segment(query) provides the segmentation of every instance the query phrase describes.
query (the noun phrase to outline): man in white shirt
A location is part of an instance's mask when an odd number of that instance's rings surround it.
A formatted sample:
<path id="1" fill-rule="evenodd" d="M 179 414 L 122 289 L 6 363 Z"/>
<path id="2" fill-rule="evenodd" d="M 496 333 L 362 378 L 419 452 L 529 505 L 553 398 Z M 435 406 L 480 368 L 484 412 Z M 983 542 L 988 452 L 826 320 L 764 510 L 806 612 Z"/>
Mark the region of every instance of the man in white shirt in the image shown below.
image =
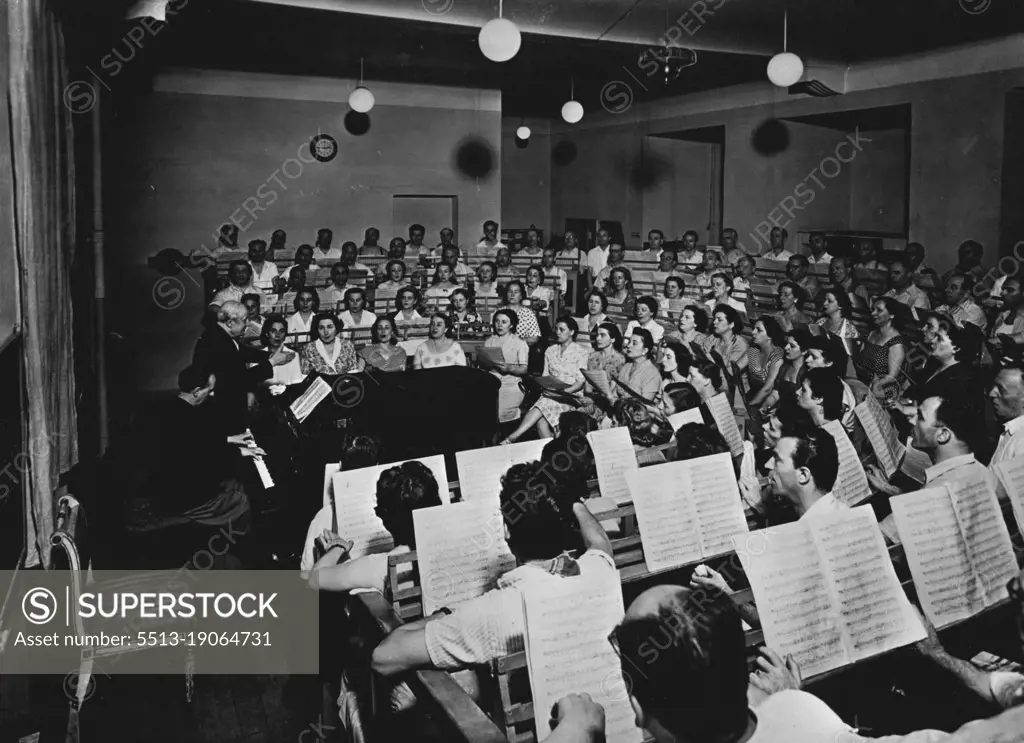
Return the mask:
<path id="1" fill-rule="evenodd" d="M 608 264 L 609 260 L 609 255 L 612 245 L 610 232 L 606 229 L 602 228 L 597 231 L 595 247 L 591 248 L 587 255 L 587 265 L 596 286 L 596 281 L 598 276 Z"/>
<path id="2" fill-rule="evenodd" d="M 379 245 L 380 231 L 374 227 L 370 227 L 365 230 L 364 235 L 364 244 L 358 248 L 358 256 L 377 257 L 383 257 L 386 253 L 385 249 Z"/>
<path id="3" fill-rule="evenodd" d="M 322 228 L 317 231 L 317 237 L 315 243 L 314 258 L 314 262 L 319 265 L 323 265 L 338 261 L 341 256 L 341 252 L 340 248 L 332 247 L 333 232 L 327 228 Z"/>
<path id="4" fill-rule="evenodd" d="M 543 257 L 543 248 L 540 241 L 539 232 L 535 229 L 530 228 L 527 232 L 527 244 L 519 254 L 524 256 L 528 256 L 536 261 Z"/>
<path id="5" fill-rule="evenodd" d="M 930 310 L 930 303 L 927 294 L 913 283 L 913 277 L 906 264 L 901 258 L 891 262 L 889 268 L 889 289 L 883 296 L 892 298 L 908 307 Z"/>
<path id="6" fill-rule="evenodd" d="M 274 280 L 278 275 L 278 268 L 273 262 L 266 260 L 267 248 L 265 241 L 258 239 L 249 242 L 248 247 L 249 264 L 253 273 L 252 285 L 264 292 L 272 291 L 274 287 Z"/>
<path id="7" fill-rule="evenodd" d="M 657 743 L 863 743 L 870 741 L 885 743 L 990 743 L 1019 741 L 1024 725 L 1024 706 L 1016 707 L 988 720 L 971 722 L 951 734 L 935 730 L 922 730 L 903 735 L 874 738 L 862 737 L 821 700 L 802 690 L 800 670 L 792 657 L 782 658 L 766 647 L 758 661 L 759 670 L 748 674 L 742 618 L 731 600 L 715 587 L 686 588 L 661 584 L 638 595 L 609 639 L 620 658 L 622 673 L 638 727 L 650 732 Z M 963 682 L 974 681 L 975 673 L 968 669 L 969 680 L 956 669 L 951 669 Z"/>
<path id="8" fill-rule="evenodd" d="M 652 253 L 656 259 L 660 259 L 663 249 L 665 240 L 663 231 L 659 229 L 651 229 L 648 234 L 648 252 Z"/>
<path id="9" fill-rule="evenodd" d="M 427 265 L 431 259 L 439 256 L 440 251 L 429 247 L 422 242 L 425 236 L 425 229 L 423 225 L 415 223 L 408 228 L 409 238 L 407 245 L 407 249 L 414 254 L 418 256 L 421 264 Z"/>
<path id="10" fill-rule="evenodd" d="M 368 276 L 372 275 L 372 270 L 366 265 L 358 261 L 358 249 L 355 243 L 351 241 L 347 241 L 342 245 L 340 262 L 348 268 L 350 272 L 363 272 Z M 299 258 L 297 253 L 296 258 Z"/>
<path id="11" fill-rule="evenodd" d="M 484 237 L 476 244 L 474 251 L 474 257 L 479 261 L 495 259 L 499 250 L 508 247 L 498 239 L 498 223 L 492 220 L 484 221 L 483 228 Z"/>
<path id="12" fill-rule="evenodd" d="M 210 302 L 210 307 L 221 307 L 225 302 L 232 301 L 241 303 L 242 297 L 246 294 L 259 292 L 252 284 L 253 269 L 248 262 L 243 260 L 238 260 L 230 262 L 228 275 L 229 279 L 229 286 L 217 292 Z"/>
<path id="13" fill-rule="evenodd" d="M 689 230 L 684 233 L 682 241 L 683 245 L 682 250 L 678 251 L 678 261 L 680 269 L 688 273 L 695 274 L 703 267 L 704 253 L 698 247 L 699 234 L 695 231 Z"/>
<path id="14" fill-rule="evenodd" d="M 729 267 L 735 267 L 738 261 L 743 257 L 747 255 L 744 250 L 738 247 L 738 232 L 733 228 L 729 227 L 724 229 L 721 234 L 721 243 L 723 254 L 723 259 Z"/>
<path id="15" fill-rule="evenodd" d="M 1015 367 L 1006 367 L 998 373 L 989 392 L 996 420 L 1004 426 L 988 468 L 995 477 L 995 466 L 1003 461 L 1024 455 L 1024 371 Z M 1002 501 L 1009 498 L 997 478 L 997 494 Z"/>
<path id="16" fill-rule="evenodd" d="M 810 249 L 810 255 L 806 258 L 810 264 L 822 264 L 829 265 L 834 257 L 827 252 L 826 245 L 825 234 L 816 232 L 811 234 L 808 246 Z"/>
<path id="17" fill-rule="evenodd" d="M 567 273 L 556 265 L 555 261 L 557 254 L 557 250 L 553 247 L 544 248 L 541 264 L 544 269 L 545 277 L 555 277 L 559 293 L 565 294 L 567 287 Z"/>
<path id="18" fill-rule="evenodd" d="M 764 257 L 768 260 L 783 262 L 787 262 L 794 255 L 784 247 L 788 238 L 788 231 L 783 228 L 775 227 L 770 231 L 769 240 L 769 251 Z"/>
<path id="19" fill-rule="evenodd" d="M 606 285 L 609 279 L 612 269 L 616 267 L 624 264 L 625 253 L 624 248 L 620 245 L 616 243 L 610 245 L 607 253 L 604 267 L 594 276 L 594 288 L 603 289 Z M 589 265 L 594 266 L 589 261 L 591 256 L 587 256 Z"/>
<path id="20" fill-rule="evenodd" d="M 769 483 L 774 494 L 783 497 L 792 503 L 800 519 L 811 518 L 847 509 L 832 493 L 838 472 L 839 463 L 837 447 L 831 434 L 820 428 L 813 428 L 781 438 L 774 448 L 773 455 L 767 466 L 770 470 Z"/>
<path id="21" fill-rule="evenodd" d="M 972 298 L 972 291 L 974 287 L 974 280 L 972 276 L 957 272 L 948 277 L 944 288 L 945 296 L 945 303 L 936 309 L 936 312 L 949 314 L 957 324 L 971 323 L 984 332 L 987 328 L 987 318 L 984 311 Z"/>
<path id="22" fill-rule="evenodd" d="M 427 618 L 394 631 L 373 651 L 372 666 L 379 673 L 389 677 L 414 668 L 431 667 L 449 670 L 487 663 L 499 657 L 523 650 L 524 622 L 521 591 L 533 586 L 555 584 L 574 575 L 587 576 L 616 571 L 610 542 L 601 525 L 579 499 L 586 494 L 585 478 L 550 475 L 545 464 L 533 462 L 511 467 L 504 477 L 500 497 L 506 541 L 519 566 L 500 578 L 496 589 L 452 607 L 447 616 Z M 580 548 L 585 552 L 575 561 L 565 553 Z M 502 539 L 502 534 L 485 534 L 480 537 Z"/>
<path id="23" fill-rule="evenodd" d="M 300 267 L 308 274 L 314 259 L 314 251 L 313 246 L 306 244 L 302 244 L 296 250 L 293 265 L 288 267 L 280 274 L 280 278 L 287 283 L 291 271 L 296 267 Z"/>
<path id="24" fill-rule="evenodd" d="M 987 468 L 975 459 L 970 442 L 981 428 L 981 416 L 964 399 L 945 399 L 941 397 L 931 397 L 922 401 L 916 410 L 912 443 L 913 447 L 927 454 L 933 463 L 925 471 L 925 488 L 939 487 L 944 483 L 963 478 L 973 478 L 983 476 L 995 487 L 995 479 Z M 902 491 L 891 485 L 878 465 L 870 464 L 865 468 L 869 483 L 873 489 L 891 496 L 900 495 Z M 891 514 L 880 523 L 883 533 L 891 543 L 897 544 L 901 542 L 894 518 Z"/>

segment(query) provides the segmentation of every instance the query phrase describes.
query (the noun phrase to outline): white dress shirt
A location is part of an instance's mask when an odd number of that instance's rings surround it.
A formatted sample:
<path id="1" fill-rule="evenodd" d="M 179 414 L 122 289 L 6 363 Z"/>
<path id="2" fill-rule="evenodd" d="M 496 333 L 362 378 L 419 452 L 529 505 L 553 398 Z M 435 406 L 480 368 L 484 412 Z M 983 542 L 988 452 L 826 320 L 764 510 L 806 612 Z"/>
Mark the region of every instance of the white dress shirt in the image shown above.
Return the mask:
<path id="1" fill-rule="evenodd" d="M 815 258 L 813 254 L 809 254 L 807 257 L 809 264 L 830 264 L 833 258 L 826 250 L 819 258 Z"/>
<path id="2" fill-rule="evenodd" d="M 813 519 L 822 516 L 848 510 L 849 506 L 845 505 L 834 496 L 832 491 L 824 495 L 809 508 L 800 518 L 801 520 L 806 519 Z"/>
<path id="3" fill-rule="evenodd" d="M 358 324 L 353 317 L 351 311 L 345 310 L 338 315 L 344 326 L 344 329 L 365 328 L 372 327 L 378 317 L 373 313 L 364 309 L 361 314 Z"/>
<path id="4" fill-rule="evenodd" d="M 278 268 L 272 261 L 263 261 L 262 270 L 257 271 L 255 264 L 251 262 L 249 264 L 253 272 L 253 277 L 252 282 L 253 286 L 262 290 L 273 288 L 273 281 L 278 275 Z"/>
<path id="5" fill-rule="evenodd" d="M 1003 461 L 1015 458 L 1024 454 L 1024 414 L 1004 424 L 1003 431 L 989 465 L 989 469 L 993 478 L 995 479 L 997 496 L 1002 501 L 1008 500 L 1008 496 L 1002 485 L 995 476 L 995 466 Z"/>
<path id="6" fill-rule="evenodd" d="M 610 248 L 603 248 L 596 246 L 587 253 L 587 265 L 592 275 L 596 277 L 607 265 Z"/>

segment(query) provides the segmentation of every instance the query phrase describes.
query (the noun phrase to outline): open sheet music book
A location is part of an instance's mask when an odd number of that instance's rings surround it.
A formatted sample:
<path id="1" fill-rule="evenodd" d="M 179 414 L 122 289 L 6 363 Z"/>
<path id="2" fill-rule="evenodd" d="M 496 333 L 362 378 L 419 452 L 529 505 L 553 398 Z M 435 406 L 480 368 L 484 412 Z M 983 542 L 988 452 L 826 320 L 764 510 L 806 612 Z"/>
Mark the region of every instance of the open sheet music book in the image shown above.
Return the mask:
<path id="1" fill-rule="evenodd" d="M 638 463 L 629 430 L 625 426 L 589 432 L 587 438 L 591 445 L 595 459 L 601 496 L 612 499 L 619 504 L 630 501 L 630 494 L 625 477 L 627 473 L 638 470 Z"/>
<path id="2" fill-rule="evenodd" d="M 605 397 L 611 399 L 612 395 L 611 383 L 608 375 L 605 370 L 596 370 L 582 369 L 581 371 L 585 379 L 599 392 Z"/>
<path id="3" fill-rule="evenodd" d="M 863 465 L 857 452 L 839 421 L 830 421 L 821 427 L 833 436 L 838 450 L 839 466 L 838 474 L 833 489 L 833 495 L 841 502 L 849 506 L 854 506 L 871 497 L 871 491 Z"/>
<path id="4" fill-rule="evenodd" d="M 291 404 L 290 409 L 298 422 L 302 423 L 325 398 L 331 394 L 331 386 L 326 383 L 321 377 L 317 377 L 315 381 Z"/>
<path id="5" fill-rule="evenodd" d="M 700 407 L 678 412 L 668 416 L 668 421 L 673 430 L 677 430 L 685 424 L 691 423 L 704 424 L 704 419 Z"/>
<path id="6" fill-rule="evenodd" d="M 743 452 L 743 437 L 737 424 L 733 410 L 725 393 L 719 393 L 704 403 L 729 447 L 732 456 L 741 456 Z"/>
<path id="7" fill-rule="evenodd" d="M 749 531 L 730 455 L 722 453 L 706 457 L 651 466 L 628 473 L 626 479 L 636 512 L 647 568 L 651 571 L 676 567 L 730 552 L 733 548 L 732 536 Z"/>
<path id="8" fill-rule="evenodd" d="M 506 361 L 504 356 L 503 349 L 499 347 L 487 347 L 481 346 L 477 351 L 477 357 L 480 368 L 491 369 L 495 368 L 498 364 L 502 364 Z"/>
<path id="9" fill-rule="evenodd" d="M 616 572 L 608 569 L 596 575 L 583 575 L 564 579 L 549 587 L 531 587 L 523 592 L 524 617 L 526 624 L 524 635 L 538 740 L 545 740 L 550 734 L 550 711 L 558 700 L 570 693 L 588 693 L 605 711 L 605 740 L 609 743 L 641 743 L 642 732 L 635 724 L 635 714 L 628 700 L 627 688 L 618 656 L 608 640 L 610 633 L 625 615 L 620 582 Z"/>
<path id="10" fill-rule="evenodd" d="M 899 440 L 897 432 L 888 412 L 884 410 L 873 395 L 869 394 L 864 401 L 853 409 L 865 432 L 879 464 L 887 478 L 891 478 L 898 469 L 906 450 Z"/>
<path id="11" fill-rule="evenodd" d="M 455 452 L 461 493 L 463 501 L 488 500 L 498 504 L 501 488 L 501 477 L 514 465 L 539 460 L 545 445 L 553 439 L 545 438 L 492 447 Z"/>
<path id="12" fill-rule="evenodd" d="M 1008 597 L 1007 582 L 1019 572 L 1010 537 L 990 481 L 979 472 L 979 477 L 964 479 L 891 498 L 892 510 L 922 607 L 926 615 L 938 629 L 970 617 Z"/>
<path id="13" fill-rule="evenodd" d="M 424 615 L 428 616 L 442 607 L 451 607 L 478 596 L 495 587 L 498 577 L 515 567 L 515 561 L 505 541 L 503 516 L 496 501 L 479 500 L 414 510 L 413 517 Z"/>
<path id="14" fill-rule="evenodd" d="M 807 678 L 925 639 L 927 633 L 900 586 L 872 508 L 863 506 L 733 537 L 734 544 L 752 588 L 768 646 L 783 656 L 792 654 Z"/>
<path id="15" fill-rule="evenodd" d="M 1002 461 L 996 467 L 996 474 L 1010 500 L 1019 531 L 1024 535 L 1024 456 Z"/>
<path id="16" fill-rule="evenodd" d="M 377 483 L 384 470 L 397 466 L 402 463 L 391 463 L 347 471 L 336 471 L 331 474 L 331 488 L 324 493 L 324 506 L 331 507 L 332 501 L 337 514 L 342 536 L 355 542 L 354 552 L 362 554 L 388 551 L 394 546 L 392 538 L 375 512 Z M 440 500 L 447 506 L 450 502 L 443 454 L 410 461 L 420 461 L 433 472 L 438 483 Z M 328 464 L 326 469 L 337 466 Z"/>

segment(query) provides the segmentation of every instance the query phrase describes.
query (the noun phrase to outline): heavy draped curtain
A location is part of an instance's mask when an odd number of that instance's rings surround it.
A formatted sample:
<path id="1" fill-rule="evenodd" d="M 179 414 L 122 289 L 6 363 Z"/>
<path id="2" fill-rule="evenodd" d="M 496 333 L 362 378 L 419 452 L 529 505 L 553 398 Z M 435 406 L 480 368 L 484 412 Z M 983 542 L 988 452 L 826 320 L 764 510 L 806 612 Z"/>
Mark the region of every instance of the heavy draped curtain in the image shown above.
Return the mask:
<path id="1" fill-rule="evenodd" d="M 68 82 L 63 38 L 60 25 L 47 0 L 11 0 L 7 3 L 8 91 L 11 126 L 10 149 L 14 179 L 16 249 L 21 269 L 20 284 L 27 428 L 26 451 L 28 467 L 17 467 L 25 476 L 26 509 L 26 567 L 49 562 L 49 538 L 53 530 L 56 491 L 59 477 L 77 462 L 78 450 L 72 336 L 71 269 L 75 248 L 75 206 L 72 114 L 64 104 L 64 92 Z"/>

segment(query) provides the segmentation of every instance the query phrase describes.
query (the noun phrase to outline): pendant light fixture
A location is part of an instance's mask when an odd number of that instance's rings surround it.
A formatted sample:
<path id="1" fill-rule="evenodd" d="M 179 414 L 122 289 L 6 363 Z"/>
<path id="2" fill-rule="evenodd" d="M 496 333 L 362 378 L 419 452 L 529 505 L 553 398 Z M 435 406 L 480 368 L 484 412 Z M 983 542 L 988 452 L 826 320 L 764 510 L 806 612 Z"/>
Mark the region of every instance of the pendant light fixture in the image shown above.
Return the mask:
<path id="1" fill-rule="evenodd" d="M 513 22 L 502 17 L 503 5 L 503 0 L 499 0 L 499 11 L 498 18 L 492 19 L 481 28 L 478 38 L 478 44 L 485 57 L 495 62 L 505 62 L 513 58 L 519 51 L 521 44 L 521 35 L 519 30 Z"/>
<path id="2" fill-rule="evenodd" d="M 799 81 L 804 72 L 804 65 L 799 56 L 787 51 L 788 37 L 788 11 L 784 11 L 784 52 L 773 56 L 767 67 L 767 74 L 770 81 L 777 86 L 787 88 Z"/>
<path id="3" fill-rule="evenodd" d="M 363 60 L 361 57 L 360 62 L 360 76 L 359 85 L 350 94 L 348 100 L 350 106 L 353 111 L 364 114 L 369 112 L 373 107 L 375 103 L 375 99 L 373 94 L 368 88 L 363 85 Z"/>
<path id="4" fill-rule="evenodd" d="M 578 123 L 582 118 L 584 114 L 584 110 L 582 106 L 574 97 L 574 78 L 571 78 L 571 91 L 570 100 L 563 105 L 561 111 L 561 115 L 564 121 L 571 124 Z"/>

